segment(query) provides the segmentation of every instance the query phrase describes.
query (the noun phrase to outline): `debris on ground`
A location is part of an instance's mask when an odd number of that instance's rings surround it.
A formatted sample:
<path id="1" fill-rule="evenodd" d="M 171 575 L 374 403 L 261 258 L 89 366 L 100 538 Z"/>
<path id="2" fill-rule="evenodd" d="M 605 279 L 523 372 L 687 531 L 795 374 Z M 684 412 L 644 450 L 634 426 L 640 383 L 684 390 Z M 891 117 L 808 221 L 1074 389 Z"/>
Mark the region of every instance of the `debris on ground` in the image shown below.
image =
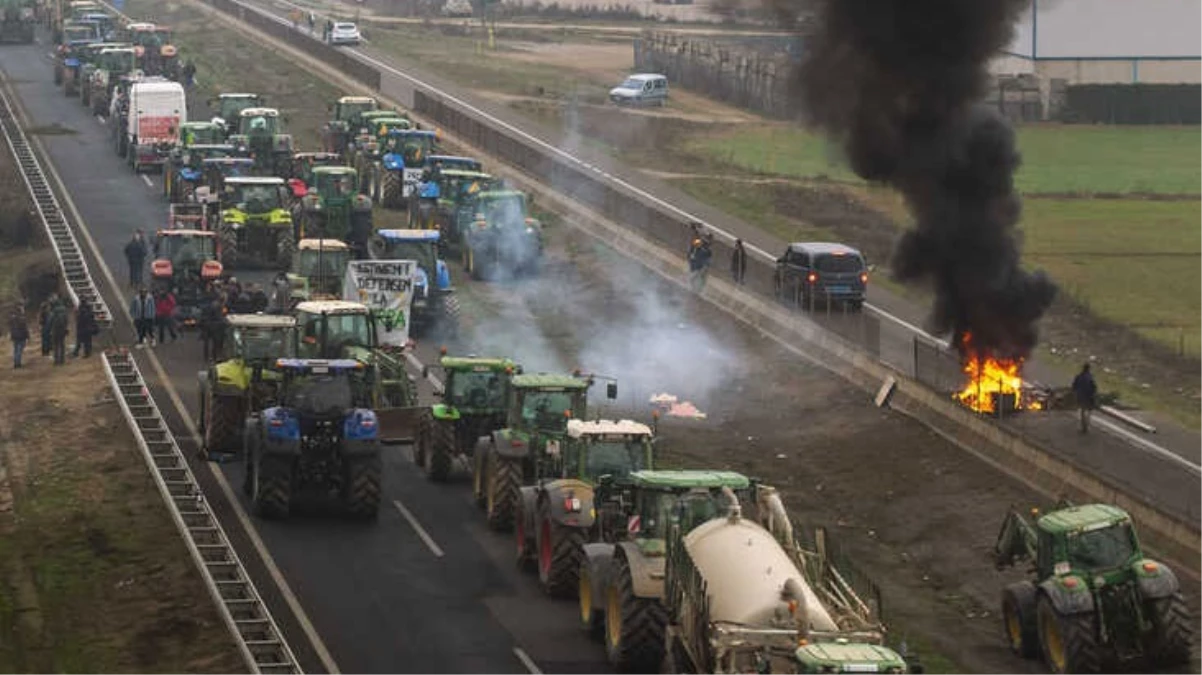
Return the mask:
<path id="1" fill-rule="evenodd" d="M 707 415 L 699 410 L 691 401 L 681 401 L 675 396 L 667 393 L 652 395 L 649 402 L 664 416 L 692 419 L 706 419 Z"/>

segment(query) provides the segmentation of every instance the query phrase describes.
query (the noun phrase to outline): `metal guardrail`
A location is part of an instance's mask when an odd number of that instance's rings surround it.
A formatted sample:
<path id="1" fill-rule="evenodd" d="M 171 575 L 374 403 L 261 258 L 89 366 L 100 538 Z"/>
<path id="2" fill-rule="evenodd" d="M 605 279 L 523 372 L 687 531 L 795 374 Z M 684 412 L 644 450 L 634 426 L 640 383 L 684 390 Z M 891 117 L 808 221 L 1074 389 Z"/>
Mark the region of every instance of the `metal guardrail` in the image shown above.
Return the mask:
<path id="1" fill-rule="evenodd" d="M 17 166 L 52 246 L 65 281 L 68 295 L 74 307 L 78 307 L 81 301 L 91 303 L 97 325 L 105 328 L 112 327 L 112 317 L 108 307 L 93 281 L 79 245 L 47 180 L 34 151 L 17 118 L 15 109 L 6 93 L 0 88 L 0 130 L 16 161 Z"/>
<path id="2" fill-rule="evenodd" d="M 214 601 L 236 641 L 248 666 L 253 673 L 282 674 L 300 673 L 299 664 L 212 511 L 173 436 L 149 392 L 133 358 L 126 348 L 105 351 L 102 355 L 106 375 L 158 488 Z"/>

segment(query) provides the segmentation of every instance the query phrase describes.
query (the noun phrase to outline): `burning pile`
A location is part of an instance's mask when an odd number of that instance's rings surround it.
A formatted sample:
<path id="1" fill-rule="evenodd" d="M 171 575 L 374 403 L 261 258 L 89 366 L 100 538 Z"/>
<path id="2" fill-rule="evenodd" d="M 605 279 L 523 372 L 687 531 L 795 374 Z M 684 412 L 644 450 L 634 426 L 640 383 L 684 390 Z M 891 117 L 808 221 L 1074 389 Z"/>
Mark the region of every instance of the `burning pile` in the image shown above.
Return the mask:
<path id="1" fill-rule="evenodd" d="M 649 402 L 656 408 L 658 412 L 666 416 L 693 419 L 706 419 L 707 415 L 699 410 L 691 401 L 679 401 L 678 397 L 667 393 L 652 395 Z"/>
<path id="2" fill-rule="evenodd" d="M 964 355 L 963 370 L 969 379 L 962 390 L 953 394 L 954 398 L 976 412 L 991 414 L 1006 413 L 1027 409 L 1041 409 L 1041 403 L 1035 400 L 1023 400 L 1023 380 L 1021 375 L 1022 359 L 1003 359 L 975 349 L 971 343 L 971 333 L 965 333 L 960 343 L 960 352 Z"/>

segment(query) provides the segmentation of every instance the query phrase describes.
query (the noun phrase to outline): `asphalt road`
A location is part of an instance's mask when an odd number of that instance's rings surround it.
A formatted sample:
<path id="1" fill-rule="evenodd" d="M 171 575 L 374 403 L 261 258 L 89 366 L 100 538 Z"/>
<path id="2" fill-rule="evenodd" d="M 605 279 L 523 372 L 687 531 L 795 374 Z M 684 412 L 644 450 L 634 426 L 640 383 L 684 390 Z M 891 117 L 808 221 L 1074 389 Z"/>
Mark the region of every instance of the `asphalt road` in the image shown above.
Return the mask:
<path id="1" fill-rule="evenodd" d="M 577 630 L 575 604 L 543 597 L 533 579 L 520 574 L 513 562 L 510 538 L 487 531 L 463 484 L 450 489 L 428 483 L 412 464 L 406 447 L 386 451 L 384 497 L 379 522 L 367 526 L 317 514 L 281 522 L 253 521 L 254 533 L 239 524 L 246 504 L 232 504 L 223 498 L 222 478 L 240 498 L 241 465 L 223 464 L 214 472 L 195 459 L 194 470 L 306 672 L 325 672 L 320 653 L 305 638 L 302 618 L 289 609 L 284 593 L 271 582 L 271 566 L 277 568 L 341 672 L 529 672 L 525 658 L 549 672 L 608 672 L 602 649 Z M 118 318 L 115 339 L 127 345 L 133 334 L 119 307 L 128 306 L 127 269 L 122 250 L 135 227 L 152 232 L 167 221 L 158 175 L 134 176 L 113 153 L 106 126 L 52 84 L 47 45 L 0 48 L 0 64 L 34 126 L 59 126 L 71 132 L 39 136 L 120 290 L 101 280 L 106 298 Z M 196 411 L 195 375 L 202 367 L 200 343 L 194 333 L 154 350 L 167 378 L 192 416 Z M 189 427 L 168 402 L 172 399 L 147 351 L 137 352 L 138 362 L 186 452 L 191 448 Z M 255 557 L 252 538 L 258 538 L 270 553 L 272 566 Z M 262 274 L 237 274 L 242 279 L 265 280 Z M 93 261 L 93 273 L 103 278 L 102 268 Z"/>

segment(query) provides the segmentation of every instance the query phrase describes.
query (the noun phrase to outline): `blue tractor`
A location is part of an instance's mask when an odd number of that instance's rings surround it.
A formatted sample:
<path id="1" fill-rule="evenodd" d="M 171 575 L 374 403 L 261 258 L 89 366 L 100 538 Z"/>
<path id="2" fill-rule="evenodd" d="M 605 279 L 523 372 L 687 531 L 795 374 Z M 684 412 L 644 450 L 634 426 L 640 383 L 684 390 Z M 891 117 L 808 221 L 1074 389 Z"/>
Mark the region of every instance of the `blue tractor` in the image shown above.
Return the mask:
<path id="1" fill-rule="evenodd" d="M 441 233 L 437 230 L 422 230 L 390 229 L 377 231 L 369 243 L 369 256 L 376 260 L 414 260 L 417 265 L 417 277 L 414 282 L 414 289 L 411 310 L 411 335 L 417 337 L 435 335 L 449 339 L 458 337 L 460 306 L 454 291 L 448 266 L 439 256 Z"/>
<path id="2" fill-rule="evenodd" d="M 297 497 L 308 496 L 321 501 L 339 503 L 346 513 L 362 520 L 376 519 L 381 495 L 382 464 L 378 417 L 370 407 L 372 370 L 360 361 L 349 359 L 332 360 L 280 358 L 275 365 L 282 378 L 276 405 L 251 414 L 245 422 L 243 441 L 245 468 L 243 488 L 256 515 L 269 518 L 287 518 Z"/>
<path id="3" fill-rule="evenodd" d="M 390 129 L 381 139 L 379 178 L 375 182 L 379 191 L 376 201 L 386 208 L 407 209 L 409 199 L 418 189 L 429 156 L 436 153 L 439 146 L 438 132 L 427 130 L 401 129 Z"/>

